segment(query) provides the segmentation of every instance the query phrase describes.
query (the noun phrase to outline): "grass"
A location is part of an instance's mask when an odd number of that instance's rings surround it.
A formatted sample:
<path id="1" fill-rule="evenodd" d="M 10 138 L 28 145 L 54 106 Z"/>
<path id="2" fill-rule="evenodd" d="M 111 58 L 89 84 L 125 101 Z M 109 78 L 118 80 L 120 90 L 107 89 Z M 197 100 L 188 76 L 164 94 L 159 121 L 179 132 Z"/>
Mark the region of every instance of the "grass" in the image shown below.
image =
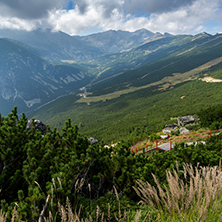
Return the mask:
<path id="1" fill-rule="evenodd" d="M 168 185 L 161 185 L 153 174 L 153 176 L 156 183 L 155 187 L 151 186 L 149 182 L 144 182 L 140 180 L 137 181 L 138 187 L 134 187 L 135 191 L 141 199 L 140 203 L 153 206 L 156 211 L 158 221 L 170 221 L 174 222 L 183 221 L 222 221 L 222 208 L 221 204 L 222 196 L 222 176 L 221 165 L 213 167 L 193 167 L 192 165 L 184 164 L 182 172 L 179 168 L 171 173 L 170 171 L 166 172 Z M 183 180 L 178 176 L 183 174 Z"/>
<path id="2" fill-rule="evenodd" d="M 65 121 L 70 117 L 73 124 L 77 124 L 80 128 L 80 132 L 85 135 L 91 137 L 91 136 L 99 140 L 103 139 L 106 142 L 117 142 L 123 139 L 128 139 L 130 135 L 134 132 L 137 127 L 141 130 L 136 134 L 146 137 L 151 133 L 162 130 L 165 124 L 173 123 L 175 120 L 170 118 L 184 115 L 197 113 L 200 109 L 221 104 L 221 96 L 222 90 L 221 83 L 207 83 L 199 80 L 195 80 L 178 85 L 171 90 L 159 91 L 151 87 L 127 94 L 121 96 L 117 98 L 103 102 L 93 102 L 88 105 L 84 103 L 76 103 L 77 97 L 75 96 L 70 96 L 57 101 L 37 111 L 29 117 L 39 119 L 52 128 L 56 127 L 59 130 L 61 130 Z M 183 99 L 180 98 L 184 95 Z"/>
<path id="3" fill-rule="evenodd" d="M 78 206 L 78 210 L 74 211 L 73 209 L 77 209 L 77 206 L 72 206 L 68 198 L 67 197 L 65 205 L 58 203 L 56 212 L 49 211 L 46 216 L 45 211 L 47 207 L 50 208 L 50 194 L 47 198 L 45 206 L 43 206 L 43 210 L 39 216 L 38 222 L 46 221 L 47 222 L 59 221 L 64 222 L 86 222 L 97 221 L 106 222 L 110 221 L 123 222 L 138 222 L 155 221 L 164 222 L 168 221 L 175 222 L 181 221 L 182 222 L 202 222 L 213 221 L 217 222 L 222 221 L 222 174 L 221 165 L 212 167 L 204 167 L 198 166 L 194 167 L 189 164 L 184 164 L 182 168 L 177 165 L 176 169 L 166 172 L 167 180 L 167 184 L 160 184 L 154 174 L 153 177 L 156 185 L 152 186 L 149 182 L 145 182 L 141 180 L 137 180 L 137 187 L 133 187 L 135 191 L 140 198 L 140 209 L 134 212 L 127 211 L 121 209 L 121 205 L 116 188 L 113 189 L 116 196 L 118 207 L 118 209 L 113 218 L 110 213 L 112 209 L 108 202 L 107 213 L 101 211 L 99 206 L 96 207 L 87 218 L 81 218 L 81 206 Z M 21 221 L 16 205 L 11 216 L 11 221 Z M 0 211 L 0 222 L 7 222 L 7 216 L 4 212 Z M 93 213 L 95 213 L 96 217 L 92 217 Z"/>
<path id="4" fill-rule="evenodd" d="M 171 76 L 168 76 L 156 82 L 142 86 L 138 87 L 131 87 L 127 89 L 121 90 L 103 95 L 97 96 L 91 96 L 84 98 L 82 98 L 76 101 L 78 103 L 85 103 L 89 104 L 93 102 L 96 102 L 109 100 L 117 98 L 121 96 L 122 95 L 134 92 L 140 90 L 155 86 L 161 85 L 160 89 L 158 90 L 163 90 L 168 88 L 173 87 L 178 84 L 188 81 L 191 79 L 195 79 L 199 78 L 196 75 L 204 71 L 205 71 L 212 66 L 216 65 L 221 62 L 222 62 L 222 57 L 220 57 L 204 64 L 190 71 L 183 73 L 175 73 Z M 142 76 L 141 79 L 143 78 Z"/>

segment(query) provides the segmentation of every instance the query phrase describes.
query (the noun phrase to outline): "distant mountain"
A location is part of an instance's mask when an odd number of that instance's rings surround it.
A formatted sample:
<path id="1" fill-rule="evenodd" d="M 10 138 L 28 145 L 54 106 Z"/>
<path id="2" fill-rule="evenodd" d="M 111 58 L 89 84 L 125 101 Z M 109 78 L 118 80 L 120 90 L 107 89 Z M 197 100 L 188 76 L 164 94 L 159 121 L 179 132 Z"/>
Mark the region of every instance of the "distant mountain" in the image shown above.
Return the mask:
<path id="1" fill-rule="evenodd" d="M 93 79 L 92 74 L 97 75 L 98 67 L 103 67 L 103 60 L 99 59 L 105 55 L 115 52 L 118 53 L 123 50 L 128 50 L 141 44 L 148 39 L 154 37 L 155 34 L 146 30 L 139 30 L 133 33 L 120 31 L 110 31 L 96 34 L 86 37 L 74 36 L 70 36 L 62 32 L 53 32 L 48 29 L 38 29 L 32 31 L 1 29 L 0 34 L 0 102 L 1 102 L 0 113 L 6 114 L 12 109 L 14 105 L 18 106 L 19 110 L 27 112 L 35 109 L 61 96 L 77 92 L 83 86 L 87 85 Z M 74 65 L 78 63 L 84 66 Z"/>
<path id="2" fill-rule="evenodd" d="M 71 36 L 65 33 L 61 32 L 54 32 L 48 29 L 39 29 L 31 31 L 4 29 L 0 29 L 0 38 L 9 38 L 21 42 L 34 48 L 38 54 L 40 56 L 52 61 L 61 62 L 61 60 L 72 60 L 76 62 L 83 63 L 105 54 L 112 53 L 118 53 L 123 50 L 129 50 L 134 47 L 138 46 L 148 39 L 154 37 L 155 34 L 145 29 L 139 30 L 135 32 L 119 31 L 109 31 L 95 34 L 87 36 Z M 160 33 L 156 35 L 161 35 Z"/>
<path id="3" fill-rule="evenodd" d="M 222 57 L 222 35 L 210 35 L 206 33 L 201 33 L 195 36 L 189 35 L 177 35 L 154 33 L 144 29 L 135 32 L 115 31 L 111 31 L 85 36 L 70 36 L 65 33 L 39 29 L 31 32 L 10 30 L 0 30 L 0 35 L 11 39 L 0 38 L 0 113 L 7 114 L 16 104 L 21 112 L 27 112 L 32 111 L 62 96 L 77 93 L 81 87 L 85 87 L 95 96 L 131 89 L 131 87 L 142 87 L 148 84 L 156 85 L 163 79 L 167 78 L 176 74 L 182 74 L 221 57 Z M 72 105 L 69 100 L 68 105 Z"/>
<path id="4" fill-rule="evenodd" d="M 222 79 L 222 34 L 212 35 L 205 33 L 201 33 L 197 35 L 159 36 L 155 36 L 139 46 L 127 52 L 118 53 L 102 56 L 98 61 L 102 68 L 96 77 L 86 88 L 89 93 L 87 98 L 79 98 L 75 96 L 65 97 L 42 108 L 33 113 L 30 117 L 35 117 L 44 121 L 53 127 L 61 128 L 62 124 L 69 116 L 75 124 L 79 124 L 81 132 L 85 135 L 99 139 L 104 138 L 108 141 L 119 141 L 126 138 L 132 133 L 139 136 L 141 131 L 145 128 L 151 132 L 157 129 L 162 129 L 163 125 L 170 121 L 172 117 L 196 113 L 201 109 L 208 106 L 222 104 L 221 99 L 222 88 L 220 82 L 211 83 L 203 81 L 206 76 L 218 79 Z M 73 104 L 69 105 L 71 101 L 77 101 Z M 61 103 L 65 110 L 61 108 Z"/>
<path id="5" fill-rule="evenodd" d="M 109 53 L 118 53 L 124 50 L 129 50 L 137 46 L 138 46 L 147 40 L 155 36 L 156 34 L 145 29 L 141 29 L 134 32 L 122 31 L 121 30 L 117 31 L 112 30 L 86 36 L 84 36 L 78 38 L 86 43 L 98 48 L 102 49 L 106 54 Z M 161 35 L 160 33 L 156 35 Z"/>
<path id="6" fill-rule="evenodd" d="M 75 93 L 83 86 L 89 82 L 91 78 L 87 76 L 85 68 L 63 65 L 53 65 L 42 59 L 33 52 L 34 50 L 29 47 L 17 42 L 7 39 L 0 39 L 0 105 L 0 113 L 7 114 L 16 104 L 21 112 L 27 112 L 36 108 L 57 98 L 70 93 Z"/>
<path id="7" fill-rule="evenodd" d="M 96 56 L 101 55 L 101 49 L 91 46 L 80 40 L 76 37 L 70 36 L 62 32 L 53 32 L 48 29 L 39 29 L 31 31 L 4 29 L 0 29 L 0 38 L 9 38 L 23 43 L 30 46 L 35 49 L 36 53 L 40 56 L 44 58 L 52 61 L 61 62 L 61 60 L 66 60 L 85 61 L 93 58 Z"/>

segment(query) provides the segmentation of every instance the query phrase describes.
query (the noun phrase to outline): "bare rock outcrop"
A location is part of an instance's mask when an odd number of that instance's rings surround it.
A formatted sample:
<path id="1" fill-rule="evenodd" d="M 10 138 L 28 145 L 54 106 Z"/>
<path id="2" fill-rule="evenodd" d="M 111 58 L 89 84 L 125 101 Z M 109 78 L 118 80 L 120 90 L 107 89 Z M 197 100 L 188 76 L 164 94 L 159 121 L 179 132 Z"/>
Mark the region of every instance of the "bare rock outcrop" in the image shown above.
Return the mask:
<path id="1" fill-rule="evenodd" d="M 42 135 L 46 134 L 47 128 L 47 126 L 39 120 L 34 120 L 34 125 L 35 129 L 38 129 L 41 133 Z M 28 122 L 26 128 L 28 131 L 31 130 L 32 126 L 33 126 L 32 121 L 33 120 L 28 120 Z"/>
<path id="2" fill-rule="evenodd" d="M 197 124 L 199 121 L 200 120 L 195 117 L 191 115 L 186 115 L 188 116 L 178 117 L 178 125 L 181 126 L 185 126 L 191 124 Z"/>

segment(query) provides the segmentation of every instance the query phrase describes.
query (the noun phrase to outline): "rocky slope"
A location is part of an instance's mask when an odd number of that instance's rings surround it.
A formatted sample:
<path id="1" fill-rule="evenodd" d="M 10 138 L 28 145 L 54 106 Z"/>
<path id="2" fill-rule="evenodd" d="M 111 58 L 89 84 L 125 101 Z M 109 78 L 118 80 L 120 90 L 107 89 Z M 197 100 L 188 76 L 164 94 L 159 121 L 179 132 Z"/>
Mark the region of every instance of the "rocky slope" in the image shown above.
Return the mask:
<path id="1" fill-rule="evenodd" d="M 36 108 L 56 98 L 65 94 L 76 92 L 85 84 L 89 81 L 90 78 L 86 76 L 85 70 L 77 67 L 60 65 L 53 65 L 37 56 L 31 49 L 16 42 L 6 39 L 0 39 L 0 52 L 1 50 L 0 59 L 0 100 L 1 104 L 0 113 L 5 114 L 16 105 L 19 107 L 19 110 L 26 111 Z"/>

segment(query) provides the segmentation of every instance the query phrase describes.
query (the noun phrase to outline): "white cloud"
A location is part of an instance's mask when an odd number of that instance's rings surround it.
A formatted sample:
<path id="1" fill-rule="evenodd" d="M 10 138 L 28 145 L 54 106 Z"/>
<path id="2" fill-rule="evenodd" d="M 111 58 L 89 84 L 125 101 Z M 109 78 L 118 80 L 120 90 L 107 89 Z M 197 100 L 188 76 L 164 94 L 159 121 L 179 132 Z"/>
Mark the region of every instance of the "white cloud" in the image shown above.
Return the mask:
<path id="1" fill-rule="evenodd" d="M 125 17 L 120 6 L 122 4 L 123 4 L 122 0 L 115 0 L 112 4 L 108 3 L 107 8 L 105 2 L 109 2 L 111 1 L 93 0 L 87 0 L 88 5 L 79 7 L 78 5 L 73 9 L 68 11 L 64 10 L 56 10 L 55 12 L 51 12 L 49 18 L 49 23 L 53 26 L 55 30 L 61 30 L 68 33 L 72 35 L 78 34 L 79 32 L 83 32 L 93 28 L 106 30 L 105 26 L 109 24 L 114 24 L 117 22 L 121 22 L 122 17 Z M 113 25 L 111 25 L 111 28 L 114 29 Z M 82 7 L 84 8 L 84 12 L 81 8 Z"/>
<path id="2" fill-rule="evenodd" d="M 19 19 L 15 17 L 4 17 L 0 16 L 0 29 L 21 29 L 29 31 L 33 30 L 35 27 L 36 29 L 36 27 L 39 22 L 38 21 L 32 22 L 34 21 L 29 21 L 21 19 Z"/>
<path id="3" fill-rule="evenodd" d="M 195 33 L 202 31 L 206 28 L 203 23 L 211 19 L 219 19 L 220 15 L 219 7 L 221 3 L 220 0 L 201 0 L 195 1 L 190 5 L 186 5 L 175 10 L 161 13 L 152 13 L 146 17 L 145 16 L 137 17 L 131 14 L 124 14 L 122 9 L 120 6 L 124 3 L 121 1 L 117 1 L 112 5 L 108 5 L 109 10 L 108 17 L 107 14 L 106 1 L 98 0 L 94 1 L 90 0 L 86 0 L 85 3 L 84 11 L 81 11 L 77 6 L 75 9 L 68 11 L 64 11 L 58 10 L 50 15 L 50 19 L 49 21 L 56 30 L 61 30 L 73 34 L 77 34 L 80 32 L 87 32 L 87 29 L 98 28 L 98 29 L 107 30 L 112 29 L 117 30 L 122 29 L 120 30 L 134 31 L 138 29 L 145 28 L 154 32 L 169 32 L 175 34 L 184 33 L 182 34 Z M 116 4 L 116 8 L 112 6 Z"/>
<path id="4" fill-rule="evenodd" d="M 150 0 L 149 3 L 145 0 L 76 0 L 74 9 L 68 11 L 58 7 L 60 2 L 67 3 L 68 0 L 56 0 L 55 8 L 52 4 L 53 0 L 43 0 L 48 2 L 47 16 L 42 18 L 42 17 L 30 20 L 13 16 L 14 17 L 4 17 L 1 13 L 0 22 L 1 20 L 0 27 L 21 28 L 29 30 L 37 26 L 47 26 L 51 27 L 55 30 L 60 30 L 72 35 L 88 33 L 92 30 L 110 30 L 108 29 L 133 31 L 144 28 L 154 32 L 169 32 L 173 34 L 194 34 L 206 30 L 208 21 L 218 20 L 217 26 L 221 24 L 221 7 L 222 3 L 221 0 L 181 0 L 175 1 L 161 0 Z M 138 14 L 139 8 L 142 11 L 151 12 L 148 14 Z M 133 4 L 137 14 L 134 13 L 132 9 Z M 0 0 L 0 13 L 1 11 L 1 2 L 4 0 Z"/>
<path id="5" fill-rule="evenodd" d="M 69 34 L 74 35 L 78 34 L 80 32 L 87 31 L 87 29 L 99 26 L 100 24 L 99 19 L 100 21 L 101 15 L 98 13 L 93 9 L 89 9 L 86 14 L 81 14 L 78 9 L 68 11 L 62 10 L 58 10 L 50 14 L 48 22 L 52 25 L 53 29 L 57 31 L 60 30 Z"/>

